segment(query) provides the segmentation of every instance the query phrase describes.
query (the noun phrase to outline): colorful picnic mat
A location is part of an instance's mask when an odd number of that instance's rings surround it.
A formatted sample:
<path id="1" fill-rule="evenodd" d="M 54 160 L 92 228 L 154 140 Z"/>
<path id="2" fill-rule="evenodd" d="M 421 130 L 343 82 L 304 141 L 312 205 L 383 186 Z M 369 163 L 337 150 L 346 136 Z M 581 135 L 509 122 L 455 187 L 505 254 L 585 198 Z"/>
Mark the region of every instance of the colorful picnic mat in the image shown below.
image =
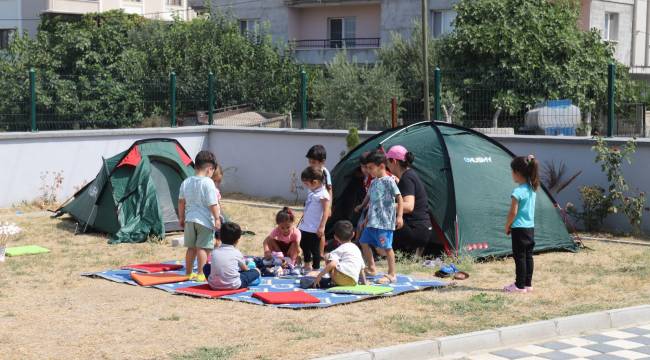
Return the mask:
<path id="1" fill-rule="evenodd" d="M 264 305 L 282 308 L 296 309 L 317 308 L 323 308 L 356 302 L 373 298 L 395 296 L 401 294 L 435 288 L 447 287 L 447 282 L 434 279 L 418 279 L 398 273 L 396 283 L 381 286 L 389 286 L 394 290 L 384 294 L 374 295 L 341 294 L 329 292 L 323 289 L 303 289 L 299 287 L 301 277 L 286 277 L 280 278 L 262 277 L 259 285 L 251 287 L 247 291 L 235 294 L 223 296 L 219 298 L 228 300 L 244 302 L 259 305 Z M 320 303 L 298 304 L 277 304 L 269 305 L 252 296 L 255 292 L 286 292 L 288 291 L 303 291 L 319 299 Z M 114 269 L 100 272 L 92 272 L 80 274 L 84 276 L 107 279 L 111 281 L 139 286 L 131 277 L 131 270 Z M 204 284 L 193 281 L 185 281 L 176 283 L 165 284 L 150 286 L 174 294 L 183 295 L 175 291 L 177 289 Z M 184 274 L 184 270 L 165 272 L 172 274 Z M 380 275 L 376 277 L 369 277 L 368 280 L 378 279 Z"/>

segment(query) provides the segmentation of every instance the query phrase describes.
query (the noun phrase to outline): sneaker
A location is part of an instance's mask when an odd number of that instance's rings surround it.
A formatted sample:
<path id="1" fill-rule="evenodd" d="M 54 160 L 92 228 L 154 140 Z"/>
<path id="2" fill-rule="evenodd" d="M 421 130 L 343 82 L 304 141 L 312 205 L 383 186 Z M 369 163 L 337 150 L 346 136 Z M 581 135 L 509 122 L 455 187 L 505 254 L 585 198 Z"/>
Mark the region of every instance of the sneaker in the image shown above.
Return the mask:
<path id="1" fill-rule="evenodd" d="M 531 286 L 529 287 L 525 287 L 526 292 L 533 292 L 533 287 Z"/>
<path id="2" fill-rule="evenodd" d="M 195 279 L 194 281 L 199 282 L 206 282 L 206 279 L 205 274 L 198 274 Z"/>
<path id="3" fill-rule="evenodd" d="M 189 275 L 189 276 L 188 280 L 191 281 L 195 280 L 197 278 L 198 274 L 193 272 Z"/>
<path id="4" fill-rule="evenodd" d="M 513 282 L 513 284 L 503 287 L 503 291 L 507 292 L 518 293 L 526 293 L 527 291 L 525 288 L 523 289 L 518 288 Z"/>

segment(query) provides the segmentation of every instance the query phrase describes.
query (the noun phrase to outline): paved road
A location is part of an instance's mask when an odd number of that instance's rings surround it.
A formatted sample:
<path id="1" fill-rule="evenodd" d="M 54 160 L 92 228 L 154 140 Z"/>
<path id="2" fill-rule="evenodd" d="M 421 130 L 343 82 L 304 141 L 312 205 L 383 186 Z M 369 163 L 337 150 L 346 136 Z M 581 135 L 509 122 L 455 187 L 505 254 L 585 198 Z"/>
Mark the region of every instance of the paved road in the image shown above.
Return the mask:
<path id="1" fill-rule="evenodd" d="M 625 360 L 650 359 L 650 324 L 642 326 L 606 331 L 585 336 L 561 339 L 488 352 L 468 355 L 466 359 L 477 360 L 558 360 L 581 359 L 608 360 Z"/>

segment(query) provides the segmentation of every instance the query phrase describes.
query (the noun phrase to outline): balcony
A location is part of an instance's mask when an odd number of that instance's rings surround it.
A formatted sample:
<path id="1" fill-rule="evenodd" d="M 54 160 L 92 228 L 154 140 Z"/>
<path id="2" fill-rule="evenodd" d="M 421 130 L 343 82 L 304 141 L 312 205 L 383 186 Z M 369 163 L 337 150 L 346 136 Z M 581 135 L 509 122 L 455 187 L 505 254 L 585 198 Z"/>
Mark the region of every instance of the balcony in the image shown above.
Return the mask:
<path id="1" fill-rule="evenodd" d="M 289 42 L 293 47 L 296 60 L 301 63 L 310 64 L 324 64 L 332 61 L 341 50 L 345 50 L 349 60 L 359 63 L 372 63 L 376 62 L 376 51 L 380 46 L 380 38 L 345 38 L 336 40 L 330 39 L 318 39 L 296 40 Z"/>
<path id="2" fill-rule="evenodd" d="M 382 2 L 379 0 L 285 0 L 285 5 L 289 7 L 307 7 L 330 6 L 353 5 L 379 4 Z"/>
<path id="3" fill-rule="evenodd" d="M 341 39 L 324 39 L 294 40 L 289 42 L 296 50 L 309 49 L 329 49 L 327 48 L 336 49 L 343 48 L 347 49 L 362 48 L 380 48 L 380 38 L 345 38 Z"/>
<path id="4" fill-rule="evenodd" d="M 83 14 L 96 12 L 100 11 L 99 0 L 87 0 L 83 1 L 77 0 L 49 0 L 47 10 L 46 8 L 45 13 L 62 14 Z"/>

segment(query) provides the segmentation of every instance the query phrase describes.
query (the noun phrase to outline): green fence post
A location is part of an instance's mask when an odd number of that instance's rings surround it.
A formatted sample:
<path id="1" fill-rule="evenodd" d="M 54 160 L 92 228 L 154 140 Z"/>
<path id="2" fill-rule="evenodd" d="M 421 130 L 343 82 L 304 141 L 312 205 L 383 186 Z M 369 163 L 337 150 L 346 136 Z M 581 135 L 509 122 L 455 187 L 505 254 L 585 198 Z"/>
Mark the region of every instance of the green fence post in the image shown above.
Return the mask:
<path id="1" fill-rule="evenodd" d="M 435 121 L 442 121 L 441 108 L 441 71 L 439 67 L 436 67 L 434 73 L 434 90 L 435 112 Z"/>
<path id="2" fill-rule="evenodd" d="M 36 121 L 36 84 L 35 71 L 32 67 L 29 71 L 30 89 L 30 108 L 31 130 L 33 132 L 37 132 Z"/>
<path id="3" fill-rule="evenodd" d="M 171 72 L 170 75 L 170 111 L 171 127 L 174 128 L 177 126 L 176 119 L 176 76 L 175 72 Z"/>
<path id="4" fill-rule="evenodd" d="M 616 69 L 615 64 L 612 63 L 608 65 L 608 116 L 607 133 L 607 137 L 611 137 L 614 136 L 614 130 L 616 125 L 615 118 L 615 89 Z"/>
<path id="5" fill-rule="evenodd" d="M 211 72 L 209 72 L 208 79 L 208 102 L 209 100 L 208 109 L 208 115 L 209 125 L 213 125 L 214 102 L 214 74 Z"/>
<path id="6" fill-rule="evenodd" d="M 303 67 L 300 72 L 301 80 L 301 129 L 307 128 L 307 76 L 306 72 Z"/>

